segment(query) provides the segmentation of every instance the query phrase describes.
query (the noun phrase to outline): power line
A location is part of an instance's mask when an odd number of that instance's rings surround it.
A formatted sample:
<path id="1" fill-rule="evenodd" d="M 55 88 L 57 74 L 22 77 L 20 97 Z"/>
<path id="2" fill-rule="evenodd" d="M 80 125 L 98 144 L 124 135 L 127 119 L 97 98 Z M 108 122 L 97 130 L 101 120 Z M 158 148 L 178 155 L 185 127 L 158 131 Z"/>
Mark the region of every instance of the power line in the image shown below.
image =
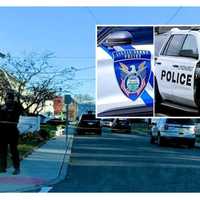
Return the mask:
<path id="1" fill-rule="evenodd" d="M 99 21 L 96 16 L 93 12 L 91 8 L 90 10 L 90 7 L 86 7 L 86 8 L 88 12 L 95 22 L 95 24 L 99 24 L 98 21 Z"/>
<path id="2" fill-rule="evenodd" d="M 90 57 L 83 57 L 69 56 L 70 57 L 66 56 L 57 56 L 53 57 L 46 58 L 48 59 L 94 59 L 96 58 L 92 56 Z M 22 58 L 26 59 L 26 57 L 24 56 L 11 56 L 11 58 Z M 31 56 L 31 58 L 40 58 L 40 56 Z M 6 58 L 6 57 L 7 56 L 3 57 Z"/>
<path id="3" fill-rule="evenodd" d="M 178 9 L 177 7 L 177 10 L 175 12 L 168 20 L 165 24 L 170 24 L 179 13 L 181 11 L 182 7 L 181 5 Z"/>
<path id="4" fill-rule="evenodd" d="M 61 74 L 62 75 L 66 72 L 67 73 L 71 73 L 76 72 L 74 73 L 81 71 L 83 71 L 91 69 L 95 69 L 95 66 L 89 66 L 91 67 L 86 67 L 78 69 L 78 68 L 73 67 L 74 69 L 74 71 L 68 71 L 66 70 L 65 72 L 65 69 L 58 71 L 52 71 L 44 72 L 40 72 L 40 74 L 59 74 L 57 75 Z"/>

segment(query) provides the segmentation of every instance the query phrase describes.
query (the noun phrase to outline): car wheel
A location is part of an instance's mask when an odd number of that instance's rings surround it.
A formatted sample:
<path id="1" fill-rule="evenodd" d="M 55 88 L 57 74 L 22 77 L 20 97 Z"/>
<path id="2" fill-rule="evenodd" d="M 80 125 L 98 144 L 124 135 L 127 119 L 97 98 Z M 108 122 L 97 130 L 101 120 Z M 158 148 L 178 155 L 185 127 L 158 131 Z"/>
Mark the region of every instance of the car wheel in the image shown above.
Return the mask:
<path id="1" fill-rule="evenodd" d="M 159 134 L 158 137 L 158 143 L 160 146 L 164 146 L 164 142 L 163 139 Z"/>

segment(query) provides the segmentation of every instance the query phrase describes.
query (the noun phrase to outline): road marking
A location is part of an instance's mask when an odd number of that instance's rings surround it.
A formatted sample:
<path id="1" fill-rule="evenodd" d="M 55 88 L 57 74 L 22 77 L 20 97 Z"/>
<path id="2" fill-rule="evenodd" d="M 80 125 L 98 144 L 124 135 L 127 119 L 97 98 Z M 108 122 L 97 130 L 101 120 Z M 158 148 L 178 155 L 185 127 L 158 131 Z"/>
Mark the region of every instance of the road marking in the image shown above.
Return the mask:
<path id="1" fill-rule="evenodd" d="M 42 187 L 39 193 L 47 193 L 54 188 L 52 187 Z"/>

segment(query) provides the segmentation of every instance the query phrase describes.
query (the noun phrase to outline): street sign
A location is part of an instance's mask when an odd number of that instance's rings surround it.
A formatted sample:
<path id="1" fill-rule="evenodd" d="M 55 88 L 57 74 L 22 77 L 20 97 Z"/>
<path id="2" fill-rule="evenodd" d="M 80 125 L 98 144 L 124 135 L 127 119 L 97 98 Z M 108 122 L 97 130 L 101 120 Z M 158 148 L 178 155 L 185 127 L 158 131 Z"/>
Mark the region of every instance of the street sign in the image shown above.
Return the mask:
<path id="1" fill-rule="evenodd" d="M 65 134 L 68 135 L 68 107 L 69 105 L 72 101 L 73 100 L 70 94 L 66 94 L 64 97 L 64 102 L 66 105 L 66 121 Z M 67 140 L 67 137 L 66 138 Z"/>

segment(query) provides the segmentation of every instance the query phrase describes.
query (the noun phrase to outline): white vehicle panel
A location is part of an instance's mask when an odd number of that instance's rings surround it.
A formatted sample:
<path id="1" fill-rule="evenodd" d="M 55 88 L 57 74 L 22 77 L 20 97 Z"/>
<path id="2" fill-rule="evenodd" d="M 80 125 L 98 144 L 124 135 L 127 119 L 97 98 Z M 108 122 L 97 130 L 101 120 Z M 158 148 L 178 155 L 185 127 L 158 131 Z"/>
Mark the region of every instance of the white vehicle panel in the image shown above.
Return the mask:
<path id="1" fill-rule="evenodd" d="M 180 56 L 173 56 L 161 55 L 167 43 L 170 39 L 170 36 L 175 35 L 186 35 L 184 36 L 192 35 L 196 39 L 196 43 L 198 50 L 198 54 L 200 54 L 200 31 L 194 31 L 186 30 L 172 29 L 171 33 L 165 42 L 164 42 L 156 61 L 155 66 L 155 73 L 156 79 L 158 86 L 159 92 L 163 100 L 168 100 L 179 104 L 193 107 L 197 107 L 194 97 L 194 79 L 196 66 L 199 60 L 192 58 Z M 167 81 L 167 75 L 172 76 Z M 163 78 L 164 73 L 165 73 L 165 77 Z"/>
<path id="2" fill-rule="evenodd" d="M 145 106 L 145 102 L 140 98 L 138 97 L 134 102 L 123 94 L 118 84 L 115 73 L 114 68 L 114 62 L 111 56 L 100 47 L 97 47 L 96 52 L 96 57 L 98 58 L 97 63 L 97 84 L 98 88 L 97 93 L 97 108 L 97 113 L 99 113 L 114 109 L 131 108 L 142 106 Z M 153 58 L 153 54 L 154 50 L 153 45 L 134 45 L 135 50 L 149 50 L 151 53 Z M 146 86 L 146 90 L 153 100 L 154 96 L 154 92 L 152 87 L 148 82 Z M 119 46 L 115 46 L 117 47 L 114 47 L 116 51 L 120 51 L 124 50 Z M 151 59 L 151 66 L 153 66 L 153 59 Z M 106 86 L 105 83 L 109 83 Z"/>

